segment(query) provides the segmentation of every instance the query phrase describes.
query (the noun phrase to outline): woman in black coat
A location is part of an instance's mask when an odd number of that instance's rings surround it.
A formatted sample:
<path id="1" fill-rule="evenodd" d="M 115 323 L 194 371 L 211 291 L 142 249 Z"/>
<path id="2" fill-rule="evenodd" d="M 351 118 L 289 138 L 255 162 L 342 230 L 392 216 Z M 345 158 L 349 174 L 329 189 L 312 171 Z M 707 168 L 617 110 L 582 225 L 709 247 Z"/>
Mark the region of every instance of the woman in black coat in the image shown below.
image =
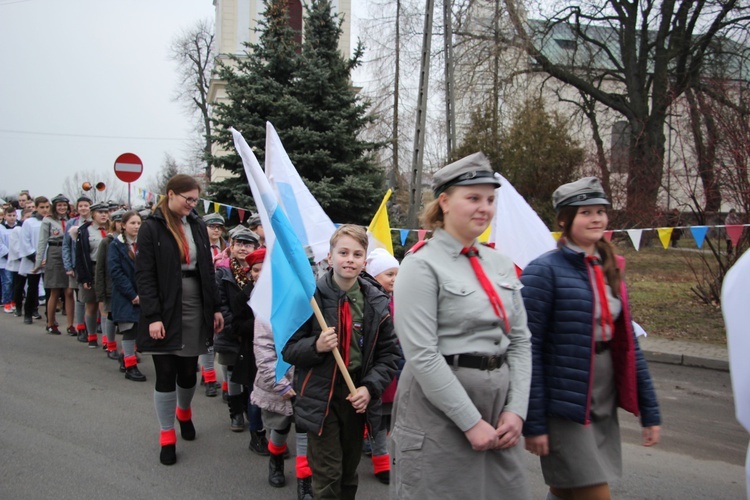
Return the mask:
<path id="1" fill-rule="evenodd" d="M 191 440 L 195 439 L 195 429 L 192 422 L 191 403 L 195 391 L 197 358 L 212 345 L 213 335 L 223 330 L 223 320 L 206 226 L 193 209 L 199 200 L 200 188 L 196 180 L 189 175 L 179 174 L 169 180 L 166 187 L 167 194 L 158 203 L 152 216 L 145 220 L 138 233 L 138 250 L 136 258 L 136 280 L 141 309 L 137 338 L 138 350 L 153 354 L 156 377 L 154 399 L 161 430 L 160 442 L 161 446 L 160 462 L 170 466 L 176 462 L 174 419 L 179 420 L 182 439 Z"/>

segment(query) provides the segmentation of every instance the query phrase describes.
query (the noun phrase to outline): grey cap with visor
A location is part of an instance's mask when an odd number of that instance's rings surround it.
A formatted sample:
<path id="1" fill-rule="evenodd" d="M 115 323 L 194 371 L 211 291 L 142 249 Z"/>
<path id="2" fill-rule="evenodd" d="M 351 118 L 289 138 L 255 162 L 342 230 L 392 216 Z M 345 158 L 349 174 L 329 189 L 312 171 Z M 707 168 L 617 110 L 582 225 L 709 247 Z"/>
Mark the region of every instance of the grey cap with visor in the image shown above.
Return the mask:
<path id="1" fill-rule="evenodd" d="M 447 165 L 436 172 L 433 177 L 433 191 L 436 197 L 452 186 L 461 186 L 481 184 L 491 184 L 496 188 L 501 186 L 499 175 L 492 170 L 490 163 L 486 156 L 481 152 L 477 152 Z"/>
<path id="2" fill-rule="evenodd" d="M 552 198 L 554 209 L 558 212 L 562 207 L 569 206 L 608 205 L 612 205 L 607 197 L 599 180 L 595 177 L 585 177 L 574 182 L 565 184 L 561 186 L 553 193 Z"/>

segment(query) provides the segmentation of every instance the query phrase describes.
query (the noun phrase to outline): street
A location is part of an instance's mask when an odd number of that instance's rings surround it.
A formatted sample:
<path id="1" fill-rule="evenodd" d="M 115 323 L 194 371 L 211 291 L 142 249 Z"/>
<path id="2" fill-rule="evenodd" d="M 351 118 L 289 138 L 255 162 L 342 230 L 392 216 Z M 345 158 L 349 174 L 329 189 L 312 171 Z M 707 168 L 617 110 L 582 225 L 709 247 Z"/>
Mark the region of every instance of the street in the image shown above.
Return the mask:
<path id="1" fill-rule="evenodd" d="M 152 400 L 154 375 L 150 357 L 145 355 L 139 368 L 149 378 L 145 384 L 126 380 L 101 349 L 90 349 L 68 336 L 45 335 L 42 322 L 25 326 L 19 318 L 5 314 L 0 317 L 0 499 L 35 498 L 76 499 L 87 498 L 131 499 L 150 498 L 236 498 L 295 499 L 294 459 L 286 461 L 287 487 L 276 490 L 267 484 L 267 460 L 248 451 L 249 434 L 230 432 L 227 406 L 219 398 L 206 398 L 199 386 L 192 406 L 198 437 L 194 442 L 177 441 L 178 464 L 170 467 L 159 465 L 158 427 Z M 613 499 L 661 499 L 688 498 L 745 499 L 744 464 L 749 435 L 735 422 L 729 374 L 710 370 L 652 363 L 650 367 L 655 380 L 663 417 L 662 443 L 653 449 L 639 446 L 640 433 L 635 416 L 622 414 L 624 478 L 612 484 Z M 387 499 L 389 489 L 375 480 L 369 458 L 361 457 L 359 499 Z M 546 493 L 536 456 L 525 454 L 534 498 L 543 499 Z"/>

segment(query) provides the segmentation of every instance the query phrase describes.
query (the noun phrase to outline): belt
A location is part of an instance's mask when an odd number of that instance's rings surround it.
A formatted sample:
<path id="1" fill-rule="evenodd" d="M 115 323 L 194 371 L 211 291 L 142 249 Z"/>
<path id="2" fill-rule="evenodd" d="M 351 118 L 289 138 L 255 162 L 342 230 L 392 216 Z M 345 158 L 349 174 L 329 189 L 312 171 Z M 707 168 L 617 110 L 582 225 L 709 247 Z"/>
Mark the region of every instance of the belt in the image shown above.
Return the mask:
<path id="1" fill-rule="evenodd" d="M 191 278 L 198 277 L 198 271 L 194 269 L 192 270 L 182 270 L 181 272 L 182 278 Z"/>
<path id="2" fill-rule="evenodd" d="M 596 342 L 595 343 L 595 352 L 596 354 L 600 354 L 610 349 L 611 347 L 611 342 L 607 341 L 598 341 Z"/>
<path id="3" fill-rule="evenodd" d="M 60 241 L 54 241 L 56 242 L 49 241 L 48 244 L 50 246 L 61 246 L 64 244 Z"/>
<path id="4" fill-rule="evenodd" d="M 460 354 L 443 356 L 450 366 L 458 367 L 471 368 L 490 371 L 501 368 L 506 360 L 506 353 L 500 355 L 486 356 L 482 356 L 467 354 Z"/>

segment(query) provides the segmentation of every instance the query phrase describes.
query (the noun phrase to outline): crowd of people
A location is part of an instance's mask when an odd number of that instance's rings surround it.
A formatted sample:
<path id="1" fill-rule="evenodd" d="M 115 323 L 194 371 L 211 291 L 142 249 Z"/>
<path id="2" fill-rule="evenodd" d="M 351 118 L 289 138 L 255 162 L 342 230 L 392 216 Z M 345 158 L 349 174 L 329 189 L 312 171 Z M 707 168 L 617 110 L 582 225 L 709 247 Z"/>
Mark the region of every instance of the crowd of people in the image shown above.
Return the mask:
<path id="1" fill-rule="evenodd" d="M 622 475 L 618 406 L 640 417 L 645 447 L 659 443 L 661 421 L 655 392 L 632 326 L 622 260 L 604 237 L 609 202 L 598 180 L 590 177 L 558 187 L 552 198 L 562 236 L 556 250 L 536 258 L 520 273 L 509 258 L 476 240 L 491 223 L 499 179 L 481 152 L 447 165 L 433 175 L 434 200 L 423 209 L 421 221 L 435 236 L 413 247 L 401 263 L 383 248 L 372 249 L 365 228 L 345 223 L 334 231 L 326 263 L 310 262 L 317 279 L 315 297 L 324 323 L 313 316 L 282 346 L 276 346 L 271 326 L 255 317 L 248 303 L 266 259 L 265 234 L 258 215 L 228 231 L 222 215 L 196 213 L 201 187 L 193 177 L 180 174 L 171 178 L 158 205 L 138 211 L 79 197 L 73 206 L 63 194 L 50 199 L 20 193 L 17 207 L 6 205 L 0 235 L 0 274 L 4 309 L 32 325 L 39 315 L 40 290 L 46 301 L 45 330 L 59 336 L 58 309 L 67 324 L 64 331 L 92 348 L 102 347 L 130 381 L 146 381 L 138 367 L 139 353 L 150 354 L 155 374 L 153 397 L 159 429 L 159 461 L 166 466 L 178 462 L 176 425 L 182 440 L 196 439 L 191 402 L 200 383 L 207 397 L 221 396 L 228 404 L 230 430 L 250 433 L 249 450 L 268 458 L 268 483 L 277 489 L 286 485 L 285 459 L 291 455 L 286 442 L 295 428 L 295 473 L 298 499 L 356 498 L 361 455 L 371 455 L 374 476 L 390 487 L 390 498 L 531 498 L 522 447 L 539 457 L 549 499 L 608 499 L 610 482 Z M 291 368 L 277 380 L 278 351 Z"/>

